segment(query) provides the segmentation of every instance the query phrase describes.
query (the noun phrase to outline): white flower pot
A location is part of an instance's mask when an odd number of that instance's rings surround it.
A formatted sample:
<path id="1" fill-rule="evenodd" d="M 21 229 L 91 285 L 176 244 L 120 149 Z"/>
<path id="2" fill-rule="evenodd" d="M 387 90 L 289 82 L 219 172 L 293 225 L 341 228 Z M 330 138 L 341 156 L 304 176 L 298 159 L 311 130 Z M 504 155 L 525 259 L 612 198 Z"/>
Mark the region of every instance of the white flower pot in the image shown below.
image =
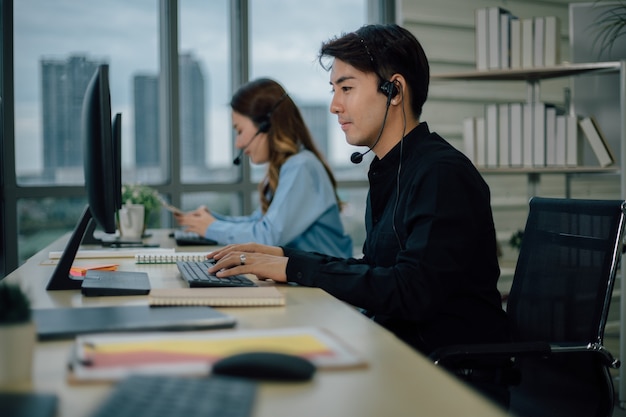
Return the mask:
<path id="1" fill-rule="evenodd" d="M 0 388 L 14 387 L 26 384 L 30 384 L 32 379 L 32 368 L 36 338 L 36 331 L 34 322 L 30 321 L 29 322 L 13 324 L 0 324 Z"/>

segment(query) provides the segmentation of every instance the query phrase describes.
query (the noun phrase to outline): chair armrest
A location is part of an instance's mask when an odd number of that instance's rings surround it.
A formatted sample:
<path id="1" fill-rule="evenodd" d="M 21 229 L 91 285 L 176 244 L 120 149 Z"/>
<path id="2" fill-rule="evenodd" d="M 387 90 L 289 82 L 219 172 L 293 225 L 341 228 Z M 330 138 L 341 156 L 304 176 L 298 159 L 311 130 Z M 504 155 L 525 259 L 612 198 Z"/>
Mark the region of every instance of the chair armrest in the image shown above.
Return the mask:
<path id="1" fill-rule="evenodd" d="M 522 342 L 518 343 L 481 344 L 469 345 L 455 345 L 443 347 L 432 352 L 429 357 L 435 364 L 447 367 L 456 367 L 462 364 L 479 364 L 483 361 L 495 361 L 520 357 L 531 356 L 538 357 L 570 353 L 586 353 L 598 355 L 605 365 L 617 369 L 621 364 L 605 347 L 598 343 L 580 344 L 552 344 L 545 342 Z"/>

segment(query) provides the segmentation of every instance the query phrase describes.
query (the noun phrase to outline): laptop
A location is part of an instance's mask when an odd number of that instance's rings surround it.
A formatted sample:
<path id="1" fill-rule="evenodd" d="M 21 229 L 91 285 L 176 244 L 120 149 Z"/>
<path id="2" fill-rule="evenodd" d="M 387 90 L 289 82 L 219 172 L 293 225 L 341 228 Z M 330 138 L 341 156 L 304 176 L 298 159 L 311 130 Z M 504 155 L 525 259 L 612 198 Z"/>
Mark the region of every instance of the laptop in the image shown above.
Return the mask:
<path id="1" fill-rule="evenodd" d="M 68 339 L 80 334 L 112 332 L 177 330 L 189 330 L 223 328 L 230 328 L 235 326 L 237 320 L 232 316 L 220 312 L 210 307 L 200 306 L 151 307 L 147 305 L 119 305 L 76 308 L 56 308 L 36 309 L 32 310 L 39 340 Z"/>

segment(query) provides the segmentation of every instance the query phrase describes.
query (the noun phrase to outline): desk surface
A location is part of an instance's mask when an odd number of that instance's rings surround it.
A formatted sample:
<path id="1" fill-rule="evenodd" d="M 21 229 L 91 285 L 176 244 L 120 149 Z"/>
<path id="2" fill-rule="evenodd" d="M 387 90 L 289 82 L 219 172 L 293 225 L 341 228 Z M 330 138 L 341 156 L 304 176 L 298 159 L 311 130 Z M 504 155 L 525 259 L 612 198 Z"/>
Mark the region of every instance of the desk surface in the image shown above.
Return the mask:
<path id="1" fill-rule="evenodd" d="M 271 328 L 301 326 L 321 326 L 338 335 L 368 362 L 368 368 L 344 370 L 319 370 L 311 382 L 289 384 L 261 383 L 253 414 L 255 417 L 268 416 L 359 416 L 502 416 L 507 414 L 502 411 L 401 342 L 392 334 L 369 320 L 349 306 L 319 289 L 279 285 L 278 289 L 286 294 L 286 307 L 267 307 L 225 308 L 221 310 L 236 317 L 239 329 Z M 25 388 L 40 392 L 51 392 L 60 396 L 58 416 L 71 417 L 86 417 L 111 390 L 111 384 L 68 385 L 66 381 L 66 363 L 71 341 L 38 342 L 35 353 L 32 387 Z M 30 293 L 35 308 L 99 305 L 110 303 L 147 303 L 146 296 L 116 297 L 83 297 L 78 290 L 46 292 L 45 286 L 54 268 L 47 257 L 50 250 L 62 250 L 67 237 L 63 237 L 40 252 L 7 277 L 9 281 L 20 282 Z M 119 258 L 114 261 L 120 264 L 119 270 L 140 270 L 148 273 L 153 288 L 171 288 L 184 286 L 175 265 L 136 265 L 131 258 Z M 153 231 L 151 241 L 160 243 L 162 247 L 175 246 L 165 231 Z M 76 264 L 92 264 L 103 260 L 79 259 Z M 207 251 L 210 249 L 183 247 L 180 251 Z"/>

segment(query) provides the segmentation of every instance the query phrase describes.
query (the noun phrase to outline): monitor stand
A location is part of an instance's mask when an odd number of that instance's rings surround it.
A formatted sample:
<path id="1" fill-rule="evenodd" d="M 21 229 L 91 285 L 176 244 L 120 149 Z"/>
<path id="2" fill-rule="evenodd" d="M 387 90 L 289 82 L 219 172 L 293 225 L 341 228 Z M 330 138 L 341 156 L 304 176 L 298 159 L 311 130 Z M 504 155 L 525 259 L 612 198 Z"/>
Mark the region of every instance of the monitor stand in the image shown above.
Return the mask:
<path id="1" fill-rule="evenodd" d="M 64 250 L 46 287 L 47 290 L 61 290 L 80 289 L 82 284 L 82 279 L 76 279 L 70 275 L 70 270 L 75 258 L 76 254 L 88 228 L 90 222 L 95 223 L 88 204 L 84 210 Z"/>

